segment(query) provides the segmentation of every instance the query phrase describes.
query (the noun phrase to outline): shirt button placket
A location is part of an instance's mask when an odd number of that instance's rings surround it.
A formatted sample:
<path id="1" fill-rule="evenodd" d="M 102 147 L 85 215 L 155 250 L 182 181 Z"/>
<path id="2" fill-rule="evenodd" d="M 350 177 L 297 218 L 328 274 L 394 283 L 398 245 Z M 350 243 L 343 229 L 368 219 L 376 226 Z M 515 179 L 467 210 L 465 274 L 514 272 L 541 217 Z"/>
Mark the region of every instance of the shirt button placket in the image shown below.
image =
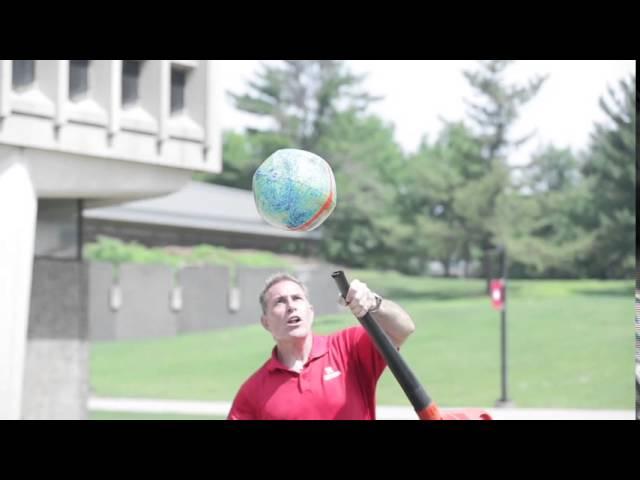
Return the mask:
<path id="1" fill-rule="evenodd" d="M 301 373 L 301 390 L 303 393 L 306 392 L 311 392 L 312 388 L 310 387 L 312 387 L 310 379 L 310 374 L 308 370 L 305 370 L 305 371 Z"/>

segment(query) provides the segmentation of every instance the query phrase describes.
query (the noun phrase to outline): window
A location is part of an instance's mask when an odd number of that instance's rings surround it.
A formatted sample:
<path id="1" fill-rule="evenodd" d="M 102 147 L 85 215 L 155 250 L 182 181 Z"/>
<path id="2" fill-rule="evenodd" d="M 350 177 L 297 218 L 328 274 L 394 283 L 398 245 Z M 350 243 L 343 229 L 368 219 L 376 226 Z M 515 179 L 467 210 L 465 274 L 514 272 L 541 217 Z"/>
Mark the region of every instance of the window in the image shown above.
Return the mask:
<path id="1" fill-rule="evenodd" d="M 182 112 L 185 106 L 185 91 L 187 72 L 185 69 L 173 66 L 171 70 L 171 114 L 176 114 Z"/>
<path id="2" fill-rule="evenodd" d="M 123 60 L 122 67 L 122 106 L 125 108 L 133 106 L 139 99 L 139 83 L 141 67 L 142 62 L 135 60 Z"/>
<path id="3" fill-rule="evenodd" d="M 18 90 L 27 88 L 33 84 L 35 80 L 35 60 L 14 60 L 12 68 L 12 80 L 13 88 Z"/>
<path id="4" fill-rule="evenodd" d="M 89 60 L 71 60 L 69 67 L 69 97 L 72 101 L 76 101 L 80 100 L 86 96 L 89 88 Z"/>

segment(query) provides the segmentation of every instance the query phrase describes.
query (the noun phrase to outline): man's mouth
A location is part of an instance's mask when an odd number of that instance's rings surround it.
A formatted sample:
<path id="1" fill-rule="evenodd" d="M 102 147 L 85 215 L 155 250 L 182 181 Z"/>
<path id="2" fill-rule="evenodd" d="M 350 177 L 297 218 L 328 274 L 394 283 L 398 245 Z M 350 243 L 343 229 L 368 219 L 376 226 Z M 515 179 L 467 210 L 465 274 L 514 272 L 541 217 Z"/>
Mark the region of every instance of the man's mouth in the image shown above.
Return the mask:
<path id="1" fill-rule="evenodd" d="M 301 318 L 297 316 L 293 316 L 289 318 L 287 322 L 288 325 L 295 325 L 301 322 Z"/>

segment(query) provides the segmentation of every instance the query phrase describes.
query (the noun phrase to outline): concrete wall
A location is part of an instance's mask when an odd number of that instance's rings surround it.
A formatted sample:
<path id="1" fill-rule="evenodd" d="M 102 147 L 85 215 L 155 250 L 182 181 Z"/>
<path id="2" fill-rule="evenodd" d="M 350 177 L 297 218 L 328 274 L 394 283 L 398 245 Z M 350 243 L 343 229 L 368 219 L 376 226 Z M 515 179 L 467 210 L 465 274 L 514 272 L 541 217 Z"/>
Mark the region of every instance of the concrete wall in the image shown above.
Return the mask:
<path id="1" fill-rule="evenodd" d="M 114 270 L 110 264 L 93 262 L 89 265 L 90 285 L 88 296 L 90 335 L 91 341 L 106 341 L 166 337 L 178 334 L 257 324 L 261 314 L 258 298 L 267 278 L 282 269 L 238 267 L 234 282 L 227 267 L 205 266 L 183 268 L 176 273 L 168 266 L 124 264 L 120 266 L 119 281 L 114 279 Z M 308 285 L 317 316 L 341 312 L 337 304 L 338 290 L 330 275 L 335 270 L 330 266 L 313 266 L 291 271 Z M 172 291 L 175 299 L 172 306 L 171 301 Z"/>
<path id="2" fill-rule="evenodd" d="M 228 300 L 230 284 L 229 270 L 225 267 L 205 266 L 201 267 L 190 267 L 182 269 L 179 273 L 179 281 L 182 291 L 182 308 L 178 313 L 178 333 L 210 330 L 233 325 L 233 319 L 228 306 Z"/>
<path id="3" fill-rule="evenodd" d="M 266 279 L 270 276 L 283 270 L 280 269 L 239 267 L 236 272 L 236 285 L 239 291 L 240 307 L 235 316 L 235 325 L 242 325 L 259 324 L 261 314 L 261 310 L 259 302 L 259 296 L 264 286 Z"/>
<path id="4" fill-rule="evenodd" d="M 310 266 L 302 266 L 295 269 L 294 274 L 303 282 L 307 285 L 311 302 L 314 306 L 316 316 L 344 312 L 346 312 L 338 306 L 339 292 L 336 283 L 330 275 L 339 268 L 329 265 Z"/>
<path id="5" fill-rule="evenodd" d="M 90 338 L 95 341 L 112 340 L 116 338 L 115 318 L 115 313 L 110 307 L 110 290 L 114 282 L 114 268 L 110 263 L 96 262 L 90 262 L 89 266 L 90 286 L 88 294 L 89 324 Z"/>
<path id="6" fill-rule="evenodd" d="M 89 378 L 88 322 L 87 313 L 87 284 L 88 278 L 87 265 L 81 261 L 36 259 L 34 266 L 23 385 L 22 419 L 87 419 L 87 405 Z"/>
<path id="7" fill-rule="evenodd" d="M 129 339 L 163 337 L 177 335 L 177 322 L 176 315 L 169 307 L 169 295 L 174 283 L 173 278 L 173 272 L 170 268 L 160 265 L 122 264 L 119 270 L 119 283 L 122 293 L 122 306 L 115 314 L 115 326 L 116 338 Z"/>

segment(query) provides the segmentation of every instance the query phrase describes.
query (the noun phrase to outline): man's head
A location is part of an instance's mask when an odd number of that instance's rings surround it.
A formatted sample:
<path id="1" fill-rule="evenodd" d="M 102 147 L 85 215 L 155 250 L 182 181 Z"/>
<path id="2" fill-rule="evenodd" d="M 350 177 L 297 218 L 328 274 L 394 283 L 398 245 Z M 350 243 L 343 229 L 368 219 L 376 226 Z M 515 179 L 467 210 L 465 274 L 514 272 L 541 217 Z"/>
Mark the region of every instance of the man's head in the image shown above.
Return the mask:
<path id="1" fill-rule="evenodd" d="M 265 287 L 260 295 L 260 302 L 262 309 L 261 323 L 272 335 L 276 342 L 283 340 L 298 338 L 304 338 L 310 333 L 314 317 L 313 307 L 310 303 L 307 288 L 301 281 L 290 275 L 283 273 L 279 273 L 267 279 Z"/>

